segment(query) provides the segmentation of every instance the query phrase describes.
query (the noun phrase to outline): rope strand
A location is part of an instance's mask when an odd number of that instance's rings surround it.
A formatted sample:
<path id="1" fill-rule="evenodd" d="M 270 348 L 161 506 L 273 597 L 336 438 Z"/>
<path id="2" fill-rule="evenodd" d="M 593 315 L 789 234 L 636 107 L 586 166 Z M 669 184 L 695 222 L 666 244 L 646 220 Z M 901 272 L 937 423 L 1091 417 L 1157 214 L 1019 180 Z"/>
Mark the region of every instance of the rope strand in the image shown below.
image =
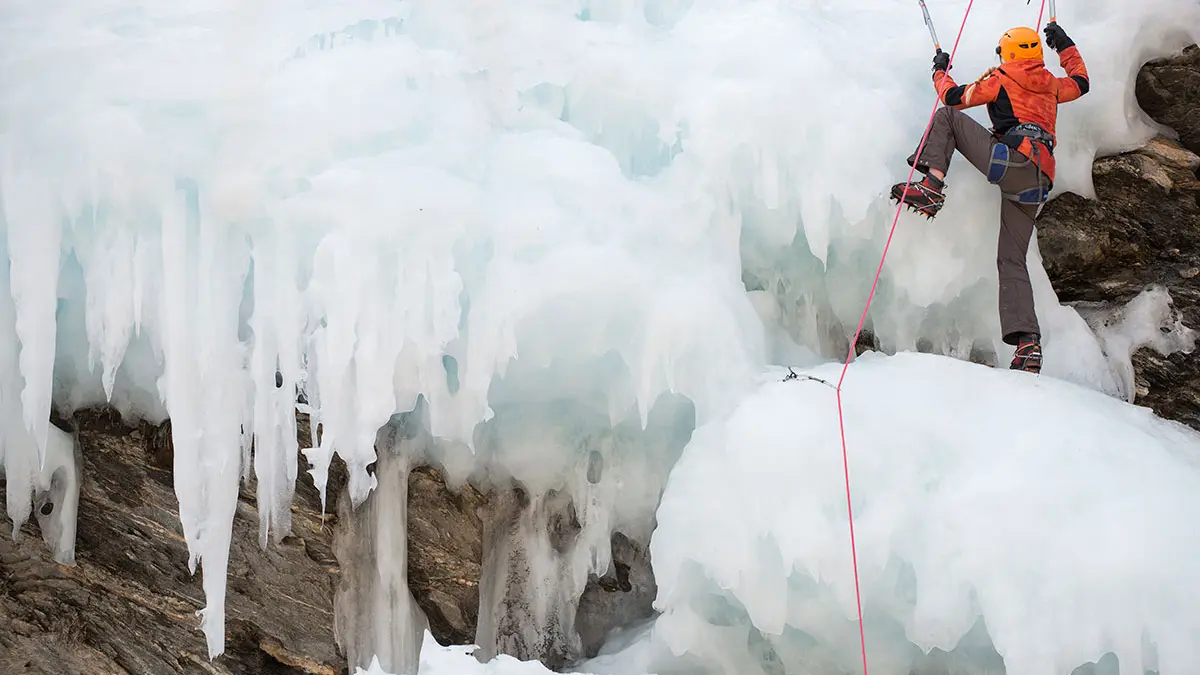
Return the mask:
<path id="1" fill-rule="evenodd" d="M 849 351 L 836 387 L 838 418 L 842 448 L 847 510 L 849 522 L 850 539 L 863 666 L 863 675 L 868 675 L 868 664 L 865 638 L 853 516 L 846 436 L 841 392 L 841 388 L 851 361 L 854 358 L 858 339 L 861 333 L 882 272 L 883 267 L 903 206 L 902 200 L 897 206 L 896 213 L 861 317 L 850 345 Z M 919 157 L 927 141 L 931 126 L 941 100 L 939 95 L 936 99 L 916 154 Z M 952 64 L 974 1 L 970 0 L 954 43 L 950 56 L 950 63 Z M 906 191 L 912 180 L 918 162 L 914 161 L 905 186 Z"/>

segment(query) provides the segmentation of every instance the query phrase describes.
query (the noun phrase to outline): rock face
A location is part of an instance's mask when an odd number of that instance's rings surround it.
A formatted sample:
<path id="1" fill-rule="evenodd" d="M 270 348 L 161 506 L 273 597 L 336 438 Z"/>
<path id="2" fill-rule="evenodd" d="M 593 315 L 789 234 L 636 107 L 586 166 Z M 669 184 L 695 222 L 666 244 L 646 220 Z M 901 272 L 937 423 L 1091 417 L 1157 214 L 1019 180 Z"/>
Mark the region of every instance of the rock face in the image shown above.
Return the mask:
<path id="1" fill-rule="evenodd" d="M 1135 94 L 1140 105 L 1153 119 L 1177 132 L 1182 145 L 1196 154 L 1200 154 L 1200 47 L 1192 45 L 1175 57 L 1156 60 L 1145 65 L 1140 71 L 1135 84 Z"/>
<path id="2" fill-rule="evenodd" d="M 607 574 L 602 577 L 591 574 L 579 605 L 576 618 L 576 627 L 581 637 L 584 657 L 592 658 L 597 655 L 610 630 L 630 626 L 656 615 L 653 605 L 657 592 L 648 547 L 631 539 L 619 531 L 611 537 L 612 553 L 612 564 Z"/>
<path id="3" fill-rule="evenodd" d="M 469 483 L 456 490 L 449 488 L 440 469 L 428 466 L 418 466 L 409 475 L 408 524 L 409 588 L 429 622 L 431 634 L 442 644 L 474 644 L 478 621 L 483 529 L 482 515 L 487 507 L 487 497 Z"/>
<path id="4" fill-rule="evenodd" d="M 1174 126 L 1184 144 L 1159 136 L 1136 151 L 1098 159 L 1093 168 L 1096 201 L 1066 192 L 1049 203 L 1038 220 L 1039 245 L 1046 270 L 1062 302 L 1109 307 L 1128 301 L 1150 285 L 1166 287 L 1185 326 L 1200 329 L 1200 158 L 1192 150 L 1200 150 L 1200 50 L 1193 46 L 1179 56 L 1146 64 L 1137 79 L 1138 102 L 1157 122 Z M 1138 404 L 1147 405 L 1160 415 L 1200 428 L 1200 362 L 1194 354 L 1178 353 L 1165 357 L 1151 349 L 1142 349 L 1134 355 Z"/>
<path id="5" fill-rule="evenodd" d="M 333 639 L 333 582 L 339 570 L 330 550 L 331 522 L 322 527 L 319 502 L 311 485 L 300 485 L 293 511 L 293 535 L 263 551 L 258 546 L 258 517 L 254 508 L 252 486 L 242 491 L 234 523 L 228 580 L 226 653 L 210 663 L 196 612 L 205 606 L 200 573 L 190 576 L 173 486 L 169 433 L 150 427 L 130 428 L 111 410 L 88 410 L 75 415 L 83 461 L 74 567 L 55 564 L 33 521 L 25 525 L 19 542 L 0 535 L 0 674 L 116 673 L 299 673 L 339 675 L 347 671 Z"/>

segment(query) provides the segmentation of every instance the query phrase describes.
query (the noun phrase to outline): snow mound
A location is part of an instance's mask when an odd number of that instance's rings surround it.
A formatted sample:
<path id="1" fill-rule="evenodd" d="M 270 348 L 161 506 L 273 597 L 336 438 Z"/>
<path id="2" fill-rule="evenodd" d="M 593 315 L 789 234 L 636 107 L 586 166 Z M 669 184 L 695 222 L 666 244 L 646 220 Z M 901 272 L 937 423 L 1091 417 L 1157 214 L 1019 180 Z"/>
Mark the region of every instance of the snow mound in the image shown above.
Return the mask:
<path id="1" fill-rule="evenodd" d="M 905 675 L 922 663 L 921 650 L 977 647 L 984 626 L 1008 673 L 1063 675 L 1112 651 L 1126 672 L 1186 673 L 1200 662 L 1200 526 L 1200 434 L 1137 407 L 1071 383 L 914 352 L 887 358 L 869 352 L 852 365 L 842 389 L 870 673 Z M 796 380 L 777 370 L 725 420 L 699 427 L 669 478 L 651 547 L 662 614 L 649 638 L 731 674 L 777 673 L 764 664 L 782 661 L 788 672 L 859 673 L 861 665 L 835 389 L 808 377 L 836 382 L 841 367 L 830 364 L 802 372 Z M 959 657 L 958 673 L 987 673 L 986 650 Z"/>

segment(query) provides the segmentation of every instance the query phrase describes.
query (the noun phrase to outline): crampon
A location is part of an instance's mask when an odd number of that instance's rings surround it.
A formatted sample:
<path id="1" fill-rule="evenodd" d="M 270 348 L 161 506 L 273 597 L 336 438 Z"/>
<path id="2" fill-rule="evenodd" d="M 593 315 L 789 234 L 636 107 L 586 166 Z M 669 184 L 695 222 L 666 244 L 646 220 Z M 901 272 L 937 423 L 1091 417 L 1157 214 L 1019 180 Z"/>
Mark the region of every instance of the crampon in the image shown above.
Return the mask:
<path id="1" fill-rule="evenodd" d="M 1042 365 L 1042 353 L 1039 336 L 1026 334 L 1022 336 L 1016 349 L 1010 366 L 1011 370 L 1020 370 L 1036 374 L 1040 373 Z"/>
<path id="2" fill-rule="evenodd" d="M 926 176 L 922 181 L 911 183 L 898 183 L 891 188 L 891 199 L 898 203 L 903 202 L 910 211 L 923 215 L 928 219 L 935 217 L 945 203 L 945 197 L 941 191 L 944 186 L 942 182 L 931 176 Z"/>

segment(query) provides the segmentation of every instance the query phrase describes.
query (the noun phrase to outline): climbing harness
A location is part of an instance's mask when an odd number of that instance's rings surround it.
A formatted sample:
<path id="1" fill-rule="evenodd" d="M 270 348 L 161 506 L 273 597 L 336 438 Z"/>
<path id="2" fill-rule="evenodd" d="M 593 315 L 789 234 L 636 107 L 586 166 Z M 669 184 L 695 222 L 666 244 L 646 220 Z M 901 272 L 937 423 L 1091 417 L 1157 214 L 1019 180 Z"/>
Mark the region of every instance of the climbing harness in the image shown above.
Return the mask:
<path id="1" fill-rule="evenodd" d="M 849 366 L 856 353 L 855 346 L 864 327 L 871 303 L 878 286 L 888 251 L 896 229 L 903 204 L 899 204 L 880 259 L 878 267 L 854 336 L 850 341 L 850 349 L 835 388 L 845 483 L 845 490 L 853 568 L 863 670 L 863 675 L 869 675 L 858 568 L 848 460 L 844 414 L 841 391 Z M 951 54 L 947 70 L 952 63 L 975 0 L 970 0 L 965 11 Z M 941 101 L 939 96 L 935 101 L 915 156 L 919 157 L 926 143 L 933 120 Z M 918 0 L 936 50 L 941 50 L 924 1 Z M 913 162 L 906 185 L 911 185 L 916 169 L 917 162 Z M 1042 0 L 1042 8 L 1039 12 L 1037 28 L 1040 28 L 1046 0 Z M 1051 0 L 1051 22 L 1055 18 L 1054 4 Z"/>
<path id="2" fill-rule="evenodd" d="M 1024 123 L 1014 127 L 1000 136 L 998 142 L 993 144 L 987 172 L 987 179 L 990 183 L 998 185 L 1004 178 L 1009 168 L 1025 166 L 1035 161 L 1040 168 L 1040 154 L 1044 149 L 1052 154 L 1054 150 L 1054 138 L 1036 123 Z M 1042 205 L 1047 201 L 1052 185 L 1043 185 L 1043 174 L 1038 170 L 1038 186 L 1015 193 L 1002 192 L 1003 198 L 1025 205 Z M 1030 138 L 1034 157 L 1029 158 L 1016 151 L 1023 138 Z"/>
<path id="3" fill-rule="evenodd" d="M 1038 124 L 1031 122 L 1027 122 L 1014 126 L 1002 135 L 1002 141 L 1006 143 L 1011 147 L 1015 148 L 1019 146 L 1021 138 L 1029 138 L 1033 141 L 1042 143 L 1053 153 L 1055 146 L 1055 140 L 1053 136 L 1047 132 Z"/>
<path id="4" fill-rule="evenodd" d="M 1036 205 L 1039 211 L 1047 200 L 1052 186 L 1043 184 L 1044 174 L 1038 169 L 1037 174 L 1037 186 L 1025 189 L 1016 193 L 1001 192 L 1003 198 L 1023 205 Z M 1034 144 L 1034 159 L 1040 159 L 1041 148 Z M 1035 160 L 1026 158 L 1025 163 Z M 999 147 L 1007 147 L 1002 144 L 995 144 Z"/>

